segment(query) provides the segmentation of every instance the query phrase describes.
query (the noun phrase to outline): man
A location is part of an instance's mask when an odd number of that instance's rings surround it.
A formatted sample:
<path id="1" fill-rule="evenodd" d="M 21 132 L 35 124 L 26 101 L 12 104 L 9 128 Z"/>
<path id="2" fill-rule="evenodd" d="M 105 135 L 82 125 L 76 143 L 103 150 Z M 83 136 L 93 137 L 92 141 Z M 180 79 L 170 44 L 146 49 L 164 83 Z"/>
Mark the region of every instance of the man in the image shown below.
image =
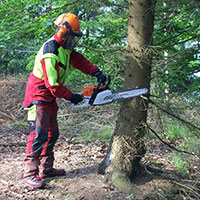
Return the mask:
<path id="1" fill-rule="evenodd" d="M 54 157 L 53 148 L 58 138 L 59 134 L 57 119 L 57 115 L 58 107 L 56 102 L 56 98 L 62 98 L 75 104 L 79 103 L 83 100 L 82 96 L 71 91 L 63 85 L 65 81 L 67 73 L 69 69 L 69 65 L 80 70 L 84 73 L 92 76 L 96 76 L 99 81 L 105 82 L 106 78 L 98 68 L 90 62 L 81 54 L 74 50 L 78 39 L 83 35 L 79 30 L 80 29 L 79 20 L 77 16 L 71 13 L 64 13 L 57 18 L 54 23 L 57 27 L 57 32 L 52 38 L 45 42 L 37 54 L 33 70 L 30 75 L 27 83 L 24 102 L 24 106 L 28 111 L 28 116 L 30 135 L 27 144 L 25 157 L 24 161 L 25 163 L 24 182 L 30 186 L 39 188 L 44 186 L 43 178 L 55 176 L 60 176 L 65 174 L 65 169 L 57 169 L 53 168 Z"/>

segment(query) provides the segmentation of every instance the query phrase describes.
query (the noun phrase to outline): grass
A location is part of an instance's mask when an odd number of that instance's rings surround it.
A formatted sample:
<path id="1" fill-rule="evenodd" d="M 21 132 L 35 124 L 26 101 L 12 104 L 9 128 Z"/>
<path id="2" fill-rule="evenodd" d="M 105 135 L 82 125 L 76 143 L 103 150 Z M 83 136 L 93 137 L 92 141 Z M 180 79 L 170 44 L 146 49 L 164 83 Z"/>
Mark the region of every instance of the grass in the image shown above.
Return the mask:
<path id="1" fill-rule="evenodd" d="M 188 135 L 191 135 L 190 132 L 187 127 L 179 124 L 172 123 L 168 123 L 166 127 L 167 136 L 169 140 L 175 140 L 183 138 L 188 137 Z"/>
<path id="2" fill-rule="evenodd" d="M 200 141 L 199 138 L 192 134 L 193 132 L 187 126 L 180 123 L 170 122 L 171 123 L 168 122 L 166 126 L 166 130 L 165 135 L 169 140 L 173 141 L 172 147 L 173 146 L 174 146 L 178 149 L 186 151 L 198 155 Z M 168 156 L 171 161 L 173 166 L 184 176 L 188 176 L 189 175 L 188 166 L 192 166 L 195 165 L 193 158 L 193 156 L 182 153 L 176 152 L 178 151 L 173 151 L 169 153 L 168 152 Z"/>
<path id="3" fill-rule="evenodd" d="M 65 196 L 65 200 L 67 200 L 73 196 L 74 194 L 74 192 L 72 192 L 70 193 Z"/>
<path id="4" fill-rule="evenodd" d="M 21 130 L 26 129 L 28 128 L 28 127 L 27 123 L 25 123 L 21 121 L 18 121 L 20 122 L 10 124 L 10 127 L 16 129 L 23 129 Z"/>
<path id="5" fill-rule="evenodd" d="M 181 124 L 169 123 L 166 125 L 166 129 L 165 136 L 166 136 L 168 140 L 174 141 L 173 144 L 177 146 L 176 147 L 186 151 L 193 152 L 198 154 L 200 142 L 200 138 L 193 134 L 193 130 L 191 130 L 186 126 L 185 126 Z"/>
<path id="6" fill-rule="evenodd" d="M 83 142 L 93 141 L 97 140 L 102 141 L 108 141 L 110 138 L 113 130 L 111 129 L 113 128 L 109 128 L 105 129 L 106 130 L 96 132 L 95 130 L 88 130 L 83 133 L 83 135 L 80 135 L 79 140 Z"/>
<path id="7" fill-rule="evenodd" d="M 175 154 L 176 155 L 172 154 L 171 155 L 171 160 L 174 167 L 176 167 L 179 172 L 184 176 L 188 176 L 188 172 L 186 171 L 188 171 L 186 167 L 186 161 L 183 157 L 182 159 L 181 156 L 179 156 Z"/>

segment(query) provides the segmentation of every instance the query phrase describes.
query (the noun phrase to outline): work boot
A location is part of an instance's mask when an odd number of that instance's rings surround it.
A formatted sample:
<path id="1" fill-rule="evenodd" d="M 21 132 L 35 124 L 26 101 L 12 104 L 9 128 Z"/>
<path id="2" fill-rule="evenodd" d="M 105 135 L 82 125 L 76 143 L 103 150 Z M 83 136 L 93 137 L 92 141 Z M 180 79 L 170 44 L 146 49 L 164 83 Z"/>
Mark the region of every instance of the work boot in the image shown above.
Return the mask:
<path id="1" fill-rule="evenodd" d="M 29 176 L 24 178 L 24 183 L 28 185 L 29 186 L 36 188 L 40 188 L 44 187 L 45 184 L 44 181 L 42 181 L 40 177 L 37 175 L 33 175 L 35 176 Z"/>
<path id="2" fill-rule="evenodd" d="M 40 177 L 41 179 L 49 177 L 60 176 L 61 176 L 65 175 L 66 171 L 63 169 L 58 169 L 52 168 L 51 170 L 44 174 L 40 175 Z"/>

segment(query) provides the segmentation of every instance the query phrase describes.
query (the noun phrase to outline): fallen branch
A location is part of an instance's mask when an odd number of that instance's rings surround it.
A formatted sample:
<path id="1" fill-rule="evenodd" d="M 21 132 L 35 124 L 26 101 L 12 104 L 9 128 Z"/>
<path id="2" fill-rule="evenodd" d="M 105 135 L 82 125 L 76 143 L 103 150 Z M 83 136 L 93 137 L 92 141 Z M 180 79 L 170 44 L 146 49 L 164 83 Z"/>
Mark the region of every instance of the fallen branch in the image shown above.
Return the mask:
<path id="1" fill-rule="evenodd" d="M 9 185 L 10 184 L 6 181 L 2 179 L 0 179 L 0 182 L 5 185 Z"/>
<path id="2" fill-rule="evenodd" d="M 162 111 L 173 117 L 186 124 L 198 130 L 200 130 L 200 127 L 199 127 L 195 125 L 190 122 L 183 119 L 171 112 L 167 110 L 166 110 L 159 105 L 154 101 L 150 99 L 149 98 L 149 102 L 156 106 L 158 108 Z M 194 134 L 198 137 L 200 136 L 198 135 Z"/>
<path id="3" fill-rule="evenodd" d="M 0 115 L 2 115 L 4 117 L 8 118 L 12 120 L 16 120 L 14 118 L 5 113 L 0 111 Z"/>
<path id="4" fill-rule="evenodd" d="M 185 192 L 184 190 L 186 190 L 193 195 L 198 199 L 200 199 L 200 197 L 199 190 L 195 187 L 191 185 L 187 185 L 182 183 L 180 183 L 176 181 L 173 181 L 172 179 L 173 184 L 175 184 L 181 187 L 182 188 L 184 189 L 181 189 Z"/>
<path id="5" fill-rule="evenodd" d="M 0 146 L 7 147 L 14 147 L 12 146 L 17 147 L 22 146 L 26 146 L 26 143 L 24 142 L 19 142 L 15 143 L 11 143 L 7 144 L 9 143 L 3 144 L 5 143 L 0 143 Z"/>
<path id="6" fill-rule="evenodd" d="M 189 152 L 182 150 L 178 149 L 175 147 L 166 142 L 157 134 L 155 130 L 153 130 L 149 125 L 147 126 L 150 131 L 152 131 L 161 142 L 170 148 L 181 153 L 183 153 L 195 156 L 196 157 L 199 159 L 200 159 L 200 157 L 193 153 L 194 152 Z"/>

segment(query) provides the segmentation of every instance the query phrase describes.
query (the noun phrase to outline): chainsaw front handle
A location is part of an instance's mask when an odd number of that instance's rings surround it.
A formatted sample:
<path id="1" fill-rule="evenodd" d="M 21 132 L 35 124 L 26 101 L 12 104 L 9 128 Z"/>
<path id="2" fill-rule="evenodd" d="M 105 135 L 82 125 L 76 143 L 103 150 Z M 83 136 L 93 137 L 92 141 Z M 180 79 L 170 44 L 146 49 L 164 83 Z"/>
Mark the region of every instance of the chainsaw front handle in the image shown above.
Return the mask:
<path id="1" fill-rule="evenodd" d="M 93 105 L 95 99 L 99 91 L 99 89 L 102 83 L 103 83 L 101 79 L 99 80 L 101 81 L 99 81 L 97 86 L 94 90 L 89 101 L 89 104 L 92 105 Z M 107 83 L 105 89 L 108 89 L 108 87 L 110 84 L 110 77 L 108 74 L 107 79 Z"/>
<path id="2" fill-rule="evenodd" d="M 100 78 L 100 82 L 99 80 L 97 87 L 93 90 L 99 91 L 99 89 L 102 83 L 105 85 L 105 81 L 104 84 Z M 107 83 L 105 88 L 107 89 L 110 84 L 110 76 L 108 75 L 106 79 Z"/>
<path id="3" fill-rule="evenodd" d="M 108 74 L 107 79 L 106 89 L 108 89 L 108 87 L 110 84 L 111 79 L 109 75 Z"/>

